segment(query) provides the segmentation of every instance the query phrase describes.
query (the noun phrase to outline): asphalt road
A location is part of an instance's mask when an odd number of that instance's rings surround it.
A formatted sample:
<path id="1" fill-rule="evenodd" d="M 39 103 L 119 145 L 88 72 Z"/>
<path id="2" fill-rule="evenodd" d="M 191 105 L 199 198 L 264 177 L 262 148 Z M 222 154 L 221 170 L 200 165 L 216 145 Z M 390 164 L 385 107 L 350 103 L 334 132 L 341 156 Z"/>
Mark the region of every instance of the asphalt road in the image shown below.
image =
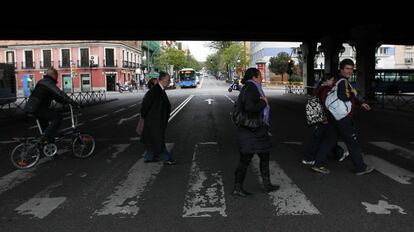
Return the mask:
<path id="1" fill-rule="evenodd" d="M 232 196 L 234 172 L 238 162 L 238 149 L 235 137 L 236 129 L 232 124 L 229 115 L 238 92 L 227 93 L 228 84 L 206 77 L 198 88 L 166 90 L 176 115 L 170 121 L 166 137 L 167 147 L 178 162 L 175 166 L 166 166 L 161 163 L 143 163 L 144 148 L 135 132 L 140 102 L 144 95 L 143 91 L 110 95 L 118 100 L 81 109 L 79 118 L 80 130 L 94 136 L 97 145 L 93 156 L 83 160 L 72 157 L 68 144 L 60 144 L 60 154 L 53 158 L 46 159 L 34 168 L 24 171 L 17 170 L 10 164 L 9 153 L 17 143 L 12 141 L 12 137 L 37 136 L 35 122 L 31 120 L 17 120 L 0 124 L 0 231 L 214 231 L 357 231 L 361 232 L 382 231 L 414 231 L 414 128 L 413 115 L 374 109 L 370 112 L 356 112 L 355 123 L 366 161 L 375 166 L 378 170 L 366 176 L 357 176 L 352 172 L 353 166 L 349 158 L 342 162 L 330 159 L 326 165 L 331 171 L 329 175 L 318 174 L 301 164 L 303 153 L 313 130 L 305 124 L 304 109 L 305 97 L 285 95 L 281 89 L 265 88 L 271 106 L 271 129 L 273 146 L 270 165 L 272 182 L 281 186 L 279 191 L 269 194 L 263 193 L 255 158 L 246 177 L 245 189 L 254 193 L 250 198 L 242 199 Z M 70 119 L 65 119 L 62 129 L 70 126 Z"/>

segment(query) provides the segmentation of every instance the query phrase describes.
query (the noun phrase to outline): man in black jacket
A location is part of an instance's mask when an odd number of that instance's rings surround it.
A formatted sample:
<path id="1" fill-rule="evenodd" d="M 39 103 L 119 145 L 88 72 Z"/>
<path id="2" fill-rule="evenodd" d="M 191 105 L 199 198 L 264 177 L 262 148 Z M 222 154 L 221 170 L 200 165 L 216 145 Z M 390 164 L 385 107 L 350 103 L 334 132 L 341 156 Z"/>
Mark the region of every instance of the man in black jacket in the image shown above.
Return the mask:
<path id="1" fill-rule="evenodd" d="M 62 115 L 49 107 L 50 107 L 52 100 L 63 104 L 67 103 L 68 104 L 78 105 L 70 97 L 56 86 L 58 82 L 57 79 L 58 74 L 56 69 L 52 67 L 47 70 L 45 77 L 36 84 L 35 88 L 31 94 L 28 101 L 25 106 L 25 111 L 29 114 L 35 116 L 39 121 L 41 126 L 44 133 L 42 140 L 45 142 L 47 141 L 52 142 L 59 127 L 62 121 Z"/>
<path id="2" fill-rule="evenodd" d="M 170 153 L 167 150 L 165 144 L 165 134 L 171 109 L 171 106 L 168 97 L 165 92 L 165 88 L 170 84 L 170 75 L 165 72 L 159 72 L 159 82 L 145 94 L 142 104 L 141 113 L 141 117 L 145 120 L 142 138 L 142 142 L 144 143 L 146 150 L 144 157 L 145 162 L 153 162 L 157 161 L 156 154 L 162 156 L 165 164 L 170 165 L 177 163 L 172 158 Z"/>

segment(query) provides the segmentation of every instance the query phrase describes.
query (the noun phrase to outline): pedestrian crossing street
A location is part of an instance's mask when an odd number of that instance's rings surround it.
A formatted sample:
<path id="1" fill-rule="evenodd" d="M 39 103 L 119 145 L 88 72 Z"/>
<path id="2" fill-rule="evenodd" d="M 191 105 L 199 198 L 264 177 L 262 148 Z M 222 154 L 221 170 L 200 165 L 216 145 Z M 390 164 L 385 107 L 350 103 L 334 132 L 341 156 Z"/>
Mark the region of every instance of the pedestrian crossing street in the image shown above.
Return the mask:
<path id="1" fill-rule="evenodd" d="M 181 199 L 174 199 L 182 202 L 182 212 L 177 212 L 182 218 L 205 217 L 232 217 L 232 210 L 227 202 L 229 197 L 233 197 L 230 193 L 233 185 L 225 182 L 225 171 L 216 162 L 220 162 L 219 155 L 220 145 L 216 142 L 200 142 L 194 146 L 194 151 L 190 167 L 188 171 L 188 182 L 185 192 Z M 103 201 L 98 203 L 98 207 L 90 211 L 90 218 L 107 216 L 120 217 L 140 217 L 140 206 L 145 203 L 144 195 L 150 193 L 154 184 L 165 166 L 162 162 L 154 163 L 144 163 L 143 156 L 136 156 L 134 162 L 129 165 L 129 169 L 122 169 L 119 182 L 111 185 L 108 193 Z M 271 208 L 273 216 L 299 215 L 319 215 L 329 213 L 319 209 L 317 204 L 312 203 L 312 194 L 308 195 L 301 187 L 300 183 L 296 183 L 289 177 L 290 173 L 286 172 L 276 161 L 270 160 L 271 183 L 281 186 L 280 190 L 267 194 L 261 194 Z M 29 199 L 18 198 L 21 202 L 14 201 L 7 204 L 11 206 L 12 212 L 0 211 L 0 218 L 15 214 L 37 220 L 44 219 L 58 211 L 62 212 L 70 207 L 66 203 L 74 196 L 66 195 L 59 190 L 64 185 L 64 181 L 58 180 L 48 185 L 39 192 L 32 193 L 30 189 L 25 190 L 32 194 Z M 408 192 L 414 181 L 414 173 L 389 162 L 376 156 L 367 154 L 364 158 L 366 162 L 375 166 L 377 171 L 382 174 L 382 178 L 390 179 L 396 184 L 407 187 Z M 39 165 L 29 170 L 17 170 L 0 177 L 0 203 L 5 203 L 1 195 L 12 194 L 15 188 L 36 180 L 38 171 L 49 161 L 43 158 Z M 380 214 L 384 215 L 395 214 L 411 214 L 404 205 L 398 205 L 394 203 L 395 199 L 391 199 L 378 192 L 378 202 L 369 202 L 361 198 L 359 207 L 368 214 Z M 126 153 L 131 152 L 129 143 L 107 145 L 111 152 L 110 156 L 104 158 L 107 165 L 112 165 Z M 410 154 L 414 153 L 410 148 L 411 142 L 406 147 L 386 142 L 369 142 L 370 145 L 377 149 L 391 152 Z M 258 157 L 254 157 L 250 166 L 259 186 L 261 182 Z M 90 174 L 83 172 L 81 173 L 68 173 L 64 178 L 85 178 Z M 173 151 L 174 143 L 166 143 L 167 149 Z M 286 142 L 287 146 L 296 146 L 301 145 L 293 142 Z M 309 175 L 321 175 L 309 171 Z M 63 153 L 70 152 L 63 149 Z M 92 199 L 94 196 L 85 196 Z M 298 166 L 302 165 L 298 161 Z"/>

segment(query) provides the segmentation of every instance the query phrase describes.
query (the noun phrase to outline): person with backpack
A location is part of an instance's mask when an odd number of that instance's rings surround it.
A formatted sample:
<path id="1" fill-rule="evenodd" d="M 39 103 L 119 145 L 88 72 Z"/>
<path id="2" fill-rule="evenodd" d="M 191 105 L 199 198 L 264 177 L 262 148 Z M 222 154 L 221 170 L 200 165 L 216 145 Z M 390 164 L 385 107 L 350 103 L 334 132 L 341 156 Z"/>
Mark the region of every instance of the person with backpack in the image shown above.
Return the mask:
<path id="1" fill-rule="evenodd" d="M 332 124 L 333 117 L 322 103 L 323 101 L 324 103 L 328 94 L 334 84 L 335 78 L 332 74 L 327 72 L 317 85 L 313 92 L 313 96 L 317 99 L 310 99 L 316 102 L 308 103 L 306 108 L 307 112 L 308 124 L 312 124 L 314 126 L 311 140 L 305 151 L 304 157 L 301 162 L 306 165 L 314 165 L 316 156 L 319 149 L 326 135 L 326 131 L 333 126 L 328 124 L 330 123 Z M 340 162 L 344 160 L 350 153 L 346 151 L 336 143 L 331 151 Z M 319 117 L 321 119 L 315 119 L 315 117 Z"/>
<path id="2" fill-rule="evenodd" d="M 340 73 L 335 79 L 335 85 L 329 93 L 325 101 L 325 105 L 329 111 L 334 117 L 333 124 L 335 127 L 329 130 L 327 135 L 316 157 L 316 161 L 312 169 L 324 173 L 329 173 L 329 170 L 321 171 L 323 170 L 321 162 L 325 159 L 327 152 L 333 147 L 337 140 L 337 132 L 342 137 L 349 151 L 351 159 L 355 167 L 355 175 L 362 175 L 371 173 L 375 168 L 366 164 L 362 157 L 362 152 L 358 142 L 355 128 L 352 120 L 352 116 L 356 106 L 359 105 L 365 110 L 370 110 L 370 106 L 366 103 L 358 99 L 356 90 L 352 88 L 349 82 L 349 78 L 353 75 L 354 63 L 351 59 L 345 59 L 340 62 Z"/>

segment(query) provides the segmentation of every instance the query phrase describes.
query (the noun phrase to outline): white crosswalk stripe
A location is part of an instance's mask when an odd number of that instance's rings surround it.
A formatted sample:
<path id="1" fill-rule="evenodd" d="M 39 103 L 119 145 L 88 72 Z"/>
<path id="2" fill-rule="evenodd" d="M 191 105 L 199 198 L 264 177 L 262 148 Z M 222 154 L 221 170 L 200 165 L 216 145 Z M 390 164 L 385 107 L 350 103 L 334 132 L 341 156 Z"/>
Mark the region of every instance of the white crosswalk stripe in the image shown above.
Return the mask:
<path id="1" fill-rule="evenodd" d="M 394 154 L 396 154 L 408 159 L 413 160 L 414 160 L 414 151 L 411 150 L 389 142 L 370 142 L 370 144 L 381 148 L 388 151 L 394 151 Z"/>
<path id="2" fill-rule="evenodd" d="M 277 191 L 269 193 L 270 198 L 275 209 L 275 213 L 277 216 L 286 215 L 309 215 L 320 214 L 319 210 L 315 207 L 300 189 L 297 185 L 293 184 L 292 181 L 279 166 L 275 161 L 270 161 L 270 179 L 272 184 L 279 185 L 280 189 Z M 260 159 L 255 155 L 252 160 L 252 166 L 254 171 L 258 177 L 260 182 L 262 182 L 260 175 L 260 170 L 259 165 Z"/>
<path id="3" fill-rule="evenodd" d="M 183 217 L 211 217 L 216 215 L 227 216 L 226 211 L 226 207 L 222 174 L 220 170 L 215 170 L 214 167 L 203 166 L 206 160 L 212 160 L 213 157 L 217 157 L 218 151 L 218 144 L 213 142 L 211 143 L 200 143 L 195 145 L 195 150 L 193 154 L 192 167 L 191 165 L 190 176 L 187 193 L 185 197 Z M 204 147 L 204 152 L 207 148 L 207 153 L 203 152 L 201 158 L 198 154 L 200 147 Z"/>
<path id="4" fill-rule="evenodd" d="M 191 167 L 188 174 L 189 178 L 186 191 L 182 205 L 183 210 L 181 216 L 185 218 L 202 217 L 232 217 L 232 210 L 227 203 L 224 191 L 227 186 L 223 181 L 223 171 L 214 162 L 219 156 L 219 146 L 217 142 L 208 142 L 195 145 Z M 126 178 L 118 183 L 98 207 L 92 208 L 90 213 L 94 216 L 111 215 L 121 217 L 134 217 L 138 215 L 141 206 L 145 201 L 143 197 L 144 193 L 150 191 L 163 167 L 163 163 L 144 163 L 143 158 L 139 158 L 127 172 Z M 280 186 L 280 190 L 266 194 L 264 199 L 272 206 L 274 216 L 297 215 L 317 215 L 321 214 L 318 208 L 311 202 L 312 196 L 304 193 L 275 161 L 269 161 L 271 183 Z M 57 211 L 61 212 L 69 204 L 65 204 L 71 196 L 54 195 L 64 182 L 58 180 L 29 199 L 14 205 L 13 209 L 20 215 L 32 218 L 43 219 Z M 374 166 L 378 172 L 398 183 L 411 186 L 414 177 L 413 173 L 376 156 L 370 155 L 364 155 L 365 162 Z M 409 214 L 411 210 L 394 199 L 382 198 L 384 199 L 362 199 L 355 205 L 364 208 L 367 214 Z M 0 178 L 0 195 L 36 176 L 35 168 L 28 170 L 16 170 Z M 121 158 L 120 154 L 126 151 L 132 144 L 110 144 L 111 152 L 107 160 L 113 161 Z M 386 142 L 369 142 L 377 148 L 393 152 L 403 151 L 407 153 L 409 149 L 403 150 L 401 146 Z M 252 170 L 256 174 L 258 182 L 261 183 L 259 159 L 256 155 L 252 161 Z M 71 176 L 89 177 L 87 173 L 79 173 L 75 175 L 66 176 L 67 179 Z M 173 147 L 174 143 L 166 143 L 169 152 Z M 298 143 L 289 142 L 288 147 Z M 59 152 L 68 152 L 68 150 L 62 150 Z M 48 161 L 44 158 L 41 163 Z"/>
<path id="5" fill-rule="evenodd" d="M 414 173 L 411 172 L 392 164 L 378 157 L 370 155 L 364 155 L 364 160 L 366 163 L 374 166 L 376 170 L 385 175 L 398 182 L 402 184 L 413 184 L 409 181 L 414 178 Z"/>
<path id="6" fill-rule="evenodd" d="M 95 211 L 94 214 L 99 216 L 102 215 L 114 215 L 133 216 L 137 215 L 139 211 L 139 207 L 138 205 L 142 194 L 147 186 L 148 186 L 155 180 L 157 175 L 161 170 L 163 164 L 159 162 L 157 163 L 144 163 L 144 158 L 141 158 L 129 169 L 127 178 L 120 183 L 116 188 L 115 192 L 109 196 L 105 202 L 103 202 L 103 207 L 100 209 Z M 171 150 L 173 145 L 166 144 L 167 150 Z"/>
<path id="7" fill-rule="evenodd" d="M 55 189 L 63 185 L 62 181 L 52 184 L 47 187 L 42 191 L 35 196 L 24 203 L 15 209 L 19 214 L 26 215 L 31 215 L 34 217 L 41 219 L 48 215 L 66 201 L 67 197 L 50 197 L 50 193 Z"/>

